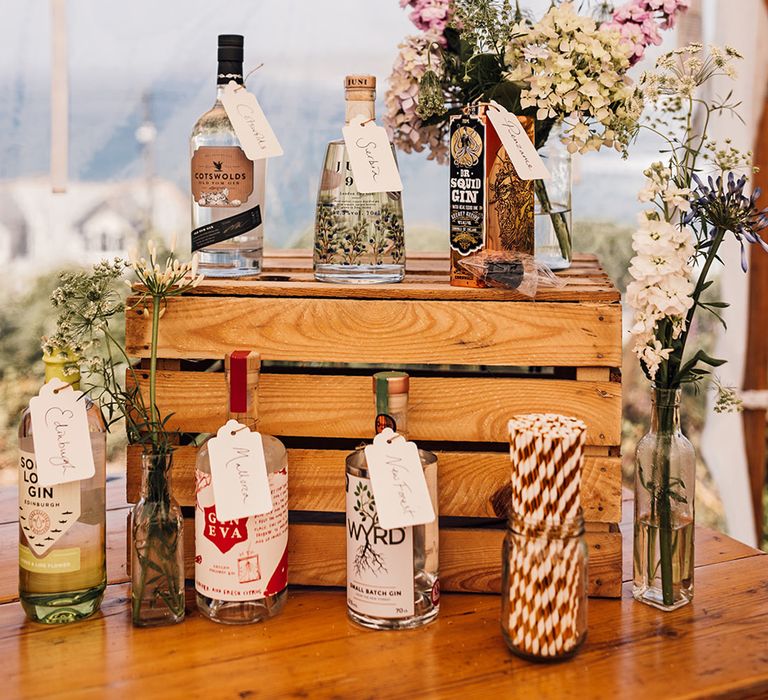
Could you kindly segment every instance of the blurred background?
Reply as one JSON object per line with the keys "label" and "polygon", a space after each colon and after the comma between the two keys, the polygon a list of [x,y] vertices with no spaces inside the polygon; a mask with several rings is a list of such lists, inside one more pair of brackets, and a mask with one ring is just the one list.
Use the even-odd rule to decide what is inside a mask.
{"label": "blurred background", "polygon": [[[177,240],[183,256],[190,246],[188,134],[199,115],[211,107],[215,97],[216,42],[218,33],[245,34],[245,72],[265,63],[248,81],[248,88],[256,93],[283,146],[286,155],[269,161],[265,230],[268,248],[310,247],[316,192],[325,145],[340,134],[344,112],[343,76],[347,73],[371,73],[379,76],[378,115],[382,113],[386,82],[400,41],[415,30],[396,0],[314,2],[310,0],[219,1],[185,0],[110,2],[83,0],[64,2],[64,17],[56,27],[49,2],[13,2],[3,1],[4,38],[0,45],[0,265],[0,484],[15,480],[15,432],[18,415],[40,384],[39,339],[50,323],[49,296],[60,270],[89,265],[105,257],[123,256],[147,239]],[[658,143],[645,136],[636,143],[626,161],[610,150],[577,158],[574,173],[575,250],[597,253],[620,289],[624,291],[643,169],[658,158]],[[749,484],[740,417],[713,416],[709,393],[687,396],[684,428],[700,454],[697,522],[727,530],[744,541],[757,541],[749,498]],[[730,120],[717,127],[744,149],[752,148],[763,104],[765,62],[759,34],[766,24],[764,3],[754,0],[696,0],[675,30],[663,32],[664,44],[651,50],[635,71],[651,68],[657,54],[693,40],[733,45],[747,57],[735,89],[743,99],[744,125]],[[399,154],[404,190],[407,247],[412,250],[447,250],[447,168],[427,160],[426,154]],[[728,339],[704,322],[698,329],[707,346],[729,360],[725,383],[742,386],[747,279],[729,262],[730,273],[718,282],[732,305]],[[631,474],[634,444],[647,430],[649,391],[633,356],[627,352],[624,365],[624,458],[627,477]],[[68,76],[69,146],[64,193],[51,191],[51,100],[58,74]],[[55,30],[67,32],[66,63],[52,65],[51,45]],[[522,4],[539,13],[550,3],[530,0]],[[121,470],[121,451],[114,449],[112,468]]]}

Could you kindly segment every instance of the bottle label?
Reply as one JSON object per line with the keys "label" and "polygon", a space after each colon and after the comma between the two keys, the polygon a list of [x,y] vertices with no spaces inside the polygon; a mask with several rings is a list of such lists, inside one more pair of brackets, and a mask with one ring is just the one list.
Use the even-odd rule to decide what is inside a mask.
{"label": "bottle label", "polygon": [[239,207],[245,204],[253,192],[254,184],[254,170],[253,163],[239,146],[211,147],[201,146],[195,150],[191,162],[191,187],[194,200],[201,207]]}
{"label": "bottle label", "polygon": [[480,118],[464,115],[451,120],[450,129],[450,247],[464,256],[482,249],[485,241],[485,165],[483,156],[485,144],[485,126]]}
{"label": "bottle label", "polygon": [[262,223],[262,219],[260,206],[256,205],[255,207],[230,217],[216,221],[193,230],[191,235],[192,245],[192,252],[242,235],[256,228]]}
{"label": "bottle label", "polygon": [[29,548],[19,543],[19,567],[32,573],[57,574],[78,572],[81,567],[80,559],[81,553],[80,548],[62,548],[50,552],[42,558],[36,557]]}
{"label": "bottle label", "polygon": [[347,577],[347,604],[350,609],[361,614],[384,618],[406,618],[414,615],[414,572],[413,529],[409,527],[386,530],[379,526],[370,480],[346,474]]}
{"label": "bottle label", "polygon": [[[21,451],[20,455],[19,482],[19,517],[21,530],[31,553],[36,557],[43,557],[79,519],[81,512],[81,482],[69,482],[63,484],[40,486],[34,453]],[[29,570],[41,570],[25,567]]]}
{"label": "bottle label", "polygon": [[197,506],[195,516],[195,588],[201,595],[220,600],[234,601],[256,599],[279,593],[287,586],[288,502],[288,480],[287,467],[269,475],[269,480],[273,509],[265,514],[221,522],[217,519],[210,473],[196,472]]}

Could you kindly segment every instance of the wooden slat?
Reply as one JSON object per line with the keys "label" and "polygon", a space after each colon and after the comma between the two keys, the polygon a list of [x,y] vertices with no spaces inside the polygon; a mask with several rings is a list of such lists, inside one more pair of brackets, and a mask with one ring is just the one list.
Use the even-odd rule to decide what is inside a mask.
{"label": "wooden slat", "polygon": [[[440,584],[443,591],[499,593],[501,579],[501,552],[504,530],[448,528],[440,530]],[[343,525],[292,524],[289,529],[289,583],[296,585],[344,586],[346,582],[346,548],[345,529]],[[621,591],[621,570],[622,544],[620,532],[587,532],[585,536],[589,549],[589,596],[618,597]],[[194,523],[192,519],[185,519],[185,570],[188,578],[194,578]]]}
{"label": "wooden slat", "polygon": [[[504,513],[495,513],[494,497],[509,481],[510,464],[508,453],[468,452],[438,452],[439,513],[444,516],[483,517],[503,517]],[[303,511],[344,512],[344,468],[346,451],[290,449],[288,453],[289,473],[289,509]],[[586,457],[584,465],[581,494],[585,520],[592,522],[617,523],[621,521],[621,459],[608,457]],[[181,506],[195,505],[195,461],[197,450],[193,445],[175,449],[173,476],[174,496]],[[141,446],[133,446],[128,449],[127,474],[127,495],[130,502],[137,501],[141,477]]]}
{"label": "wooden slat", "polygon": [[[414,440],[504,442],[508,441],[507,422],[513,414],[532,412],[557,412],[581,418],[588,426],[587,444],[618,445],[621,439],[621,384],[609,382],[583,382],[567,380],[489,378],[435,378],[413,377],[410,383],[409,414],[409,436]],[[361,439],[369,437],[373,418],[370,376],[353,376],[262,374],[257,400],[261,430],[272,435]],[[172,414],[168,427],[195,433],[214,433],[226,420],[227,387],[223,373],[186,372],[157,372],[157,402],[163,415]],[[137,379],[148,402],[148,373],[139,371]]]}
{"label": "wooden slat", "polygon": [[[418,301],[381,301],[346,299],[183,297],[170,299],[161,324],[158,355],[166,358],[218,359],[237,348],[257,348],[264,360],[352,363],[488,365],[493,366],[594,366],[617,367],[621,365],[621,309],[619,305],[585,303],[579,304],[533,303]],[[131,356],[148,357],[152,322],[138,309],[126,313],[126,347]]]}

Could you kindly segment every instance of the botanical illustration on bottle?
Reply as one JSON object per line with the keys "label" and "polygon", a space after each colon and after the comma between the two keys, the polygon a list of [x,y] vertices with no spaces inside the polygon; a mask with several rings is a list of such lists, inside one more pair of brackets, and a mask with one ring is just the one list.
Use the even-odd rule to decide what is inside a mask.
{"label": "botanical illustration on bottle", "polygon": [[[106,585],[106,519],[105,496],[106,427],[98,405],[86,398],[86,408],[95,472],[89,479],[45,486],[39,484],[30,411],[24,411],[19,429],[19,591],[21,604],[30,620],[46,623],[70,622],[89,616],[98,610]],[[46,368],[46,381],[56,377],[78,388],[80,378],[74,363],[77,359],[70,353],[58,352],[44,357]]]}
{"label": "botanical illustration on bottle", "polygon": [[211,277],[257,275],[262,270],[266,159],[250,160],[243,150],[222,102],[225,87],[231,80],[242,86],[243,37],[239,35],[219,35],[216,101],[212,109],[201,116],[193,129],[190,140],[192,223],[191,243],[192,251],[199,253],[199,272]]}
{"label": "botanical illustration on bottle", "polygon": [[[322,281],[357,283],[397,282],[403,279],[405,268],[405,242],[401,192],[362,193],[357,191],[344,140],[338,139],[328,144],[319,185],[315,222],[314,263],[315,277]],[[366,121],[375,120],[375,91],[376,81],[374,76],[347,76],[345,81],[346,97],[346,124],[359,117]]]}

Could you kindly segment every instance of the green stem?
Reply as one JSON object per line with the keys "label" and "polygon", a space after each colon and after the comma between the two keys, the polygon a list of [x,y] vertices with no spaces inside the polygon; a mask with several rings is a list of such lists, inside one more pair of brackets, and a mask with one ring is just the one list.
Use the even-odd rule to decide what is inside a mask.
{"label": "green stem", "polygon": [[[662,597],[665,605],[670,606],[674,605],[673,556],[673,531],[672,500],[670,494],[671,465],[670,460],[671,437],[674,429],[674,408],[663,404],[667,402],[657,395],[658,428],[654,462],[659,482],[658,489],[653,495],[657,502],[659,541],[659,550],[662,590]],[[653,581],[653,575],[650,571],[649,581]],[[649,559],[649,568],[654,563]]]}
{"label": "green stem", "polygon": [[151,427],[153,438],[152,443],[157,445],[157,431],[158,417],[156,403],[156,372],[158,341],[160,314],[160,296],[153,296],[152,327],[150,370],[150,405]]}
{"label": "green stem", "polygon": [[571,237],[565,212],[561,212],[553,211],[551,203],[544,180],[536,179],[534,183],[535,192],[539,202],[542,214],[549,214],[558,240],[562,257],[570,262],[572,252]]}

